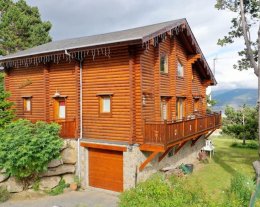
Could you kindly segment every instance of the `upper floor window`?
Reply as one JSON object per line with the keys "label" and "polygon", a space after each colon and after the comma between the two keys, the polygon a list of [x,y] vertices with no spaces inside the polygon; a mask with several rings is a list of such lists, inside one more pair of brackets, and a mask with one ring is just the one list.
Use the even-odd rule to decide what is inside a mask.
{"label": "upper floor window", "polygon": [[111,115],[112,113],[112,95],[110,94],[103,94],[105,95],[101,94],[103,95],[99,95],[99,114],[102,115]]}
{"label": "upper floor window", "polygon": [[160,72],[163,73],[168,73],[168,55],[164,53],[163,52],[160,56]]}
{"label": "upper floor window", "polygon": [[177,64],[177,76],[179,77],[183,77],[184,75],[184,69],[182,64],[178,59]]}
{"label": "upper floor window", "polygon": [[23,111],[26,112],[31,112],[32,110],[32,97],[23,97]]}

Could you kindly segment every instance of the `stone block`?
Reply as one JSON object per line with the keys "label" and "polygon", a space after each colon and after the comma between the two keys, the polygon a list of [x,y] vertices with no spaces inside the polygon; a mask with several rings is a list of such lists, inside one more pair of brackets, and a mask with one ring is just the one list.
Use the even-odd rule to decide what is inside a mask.
{"label": "stone block", "polygon": [[52,189],[58,185],[61,179],[61,177],[59,176],[53,176],[51,177],[45,177],[41,178],[39,185],[39,189],[42,190]]}

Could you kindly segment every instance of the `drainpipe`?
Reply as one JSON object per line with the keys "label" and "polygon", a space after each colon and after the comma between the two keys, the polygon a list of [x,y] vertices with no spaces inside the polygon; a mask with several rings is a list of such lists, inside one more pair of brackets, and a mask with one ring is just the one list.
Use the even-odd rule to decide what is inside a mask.
{"label": "drainpipe", "polygon": [[83,98],[82,91],[83,93],[82,88],[82,75],[83,63],[83,59],[80,59],[79,63],[80,65],[80,101],[79,99],[80,105],[80,136],[78,140],[78,170],[77,168],[78,172],[78,176],[80,180],[81,176],[81,162],[80,158],[81,156],[80,145],[80,141],[83,137],[83,112],[82,107],[83,109],[82,102],[82,96]]}
{"label": "drainpipe", "polygon": [[[81,176],[81,164],[80,159],[81,155],[80,148],[80,141],[83,137],[83,119],[82,102],[82,73],[83,63],[83,59],[81,56],[81,59],[78,59],[80,66],[80,101],[79,99],[80,105],[80,124],[79,122],[80,128],[80,135],[78,139],[77,140],[77,164],[78,162],[77,169],[77,173],[80,180]],[[66,49],[64,54],[70,57],[71,57],[71,55]]]}

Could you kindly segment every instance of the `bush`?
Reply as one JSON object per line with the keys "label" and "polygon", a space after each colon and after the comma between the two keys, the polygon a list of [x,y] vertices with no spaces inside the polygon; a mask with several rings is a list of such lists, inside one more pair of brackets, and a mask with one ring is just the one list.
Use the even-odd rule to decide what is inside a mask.
{"label": "bush", "polygon": [[238,148],[253,149],[258,149],[258,144],[255,142],[250,142],[245,144],[236,142],[235,142],[231,144],[231,147]]}
{"label": "bush", "polygon": [[13,106],[13,105],[14,104],[6,99],[10,97],[10,94],[4,90],[4,75],[1,71],[0,76],[0,128],[4,127],[5,125],[9,123],[14,119],[15,115],[14,110],[10,108]]}
{"label": "bush", "polygon": [[139,184],[136,188],[128,190],[121,194],[120,199],[119,206],[122,207],[136,206],[149,207],[165,207],[176,206],[180,207],[193,206],[203,206],[212,207],[217,205],[211,202],[209,198],[205,193],[202,188],[198,187],[199,186],[194,187],[185,181],[178,178],[172,177],[167,181],[162,175],[158,174],[153,176],[145,182]]}
{"label": "bush", "polygon": [[58,195],[63,193],[65,188],[69,187],[69,184],[67,184],[66,185],[65,180],[62,179],[59,183],[60,184],[51,190],[47,192],[48,194],[53,196]]}
{"label": "bush", "polygon": [[223,206],[232,207],[238,206],[236,207],[242,206],[240,207],[248,206],[249,204],[252,192],[255,190],[255,186],[254,181],[244,175],[240,174],[241,173],[236,173],[236,175],[231,179],[231,183],[230,187],[227,192],[225,200]]}
{"label": "bush", "polygon": [[7,201],[10,197],[10,193],[8,192],[6,188],[2,187],[0,187],[0,203]]}
{"label": "bush", "polygon": [[19,179],[25,181],[29,179],[35,178],[41,173],[47,170],[47,165],[51,160],[59,157],[62,144],[62,141],[59,137],[60,126],[55,123],[48,124],[44,122],[40,121],[34,124],[27,120],[20,119],[7,125],[5,128],[0,130],[0,169],[5,169],[6,173]]}

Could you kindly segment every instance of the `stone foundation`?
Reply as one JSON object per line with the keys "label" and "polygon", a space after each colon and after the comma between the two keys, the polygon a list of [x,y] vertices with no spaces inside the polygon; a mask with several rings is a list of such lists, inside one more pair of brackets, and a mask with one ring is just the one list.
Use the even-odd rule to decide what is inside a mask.
{"label": "stone foundation", "polygon": [[[191,147],[191,141],[187,142],[175,156],[173,152],[173,154],[170,158],[167,154],[161,162],[158,162],[158,158],[162,153],[158,154],[144,169],[143,171],[139,172],[139,168],[142,163],[147,159],[151,152],[141,152],[138,145],[128,146],[126,152],[123,152],[123,171],[124,191],[130,188],[135,187],[136,183],[144,181],[148,178],[153,174],[157,172],[161,169],[167,167],[176,167],[183,163],[186,164],[194,163],[197,158],[198,153],[205,144],[204,136],[202,136],[196,143],[195,145]],[[84,188],[89,187],[88,168],[89,168],[88,163],[88,148],[80,147],[81,153],[80,151],[81,156],[80,160],[81,162],[81,179],[82,183],[81,183]]]}
{"label": "stone foundation", "polygon": [[[64,140],[64,144],[61,150],[61,158],[59,159],[53,160],[49,163],[48,168],[48,170],[40,175],[39,189],[42,190],[49,190],[57,186],[62,178],[63,179],[64,179],[66,183],[71,184],[69,183],[74,182],[74,179],[77,166],[77,140]],[[24,190],[24,187],[22,183],[18,181],[13,177],[9,177],[9,176],[5,174],[4,170],[3,169],[0,173],[0,186],[6,187],[8,191],[13,193],[20,192]]]}
{"label": "stone foundation", "polygon": [[151,152],[141,152],[138,146],[134,146],[126,152],[124,152],[123,156],[123,164],[124,170],[123,168],[124,176],[124,190],[134,187],[138,183],[144,181],[148,178],[153,174],[157,172],[161,169],[167,167],[171,167],[173,168],[178,166],[183,163],[186,164],[194,163],[197,158],[198,153],[205,144],[204,136],[202,136],[196,143],[195,145],[191,147],[191,141],[187,142],[176,155],[170,156],[166,155],[161,162],[158,162],[158,158],[163,153],[159,153],[151,162],[147,164],[143,171],[139,172],[139,167],[147,158]]}

